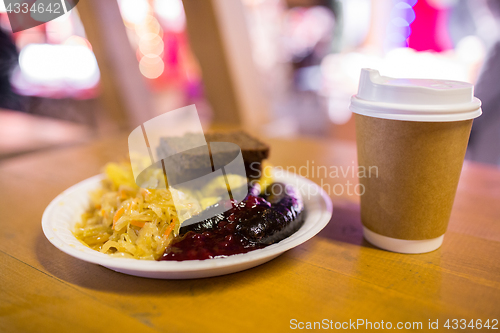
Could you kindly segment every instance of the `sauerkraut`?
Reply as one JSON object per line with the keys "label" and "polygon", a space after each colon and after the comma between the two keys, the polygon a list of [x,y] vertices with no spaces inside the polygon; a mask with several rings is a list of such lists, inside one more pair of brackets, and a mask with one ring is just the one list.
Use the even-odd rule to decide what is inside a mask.
{"label": "sauerkraut", "polygon": [[[74,235],[87,246],[95,250],[118,257],[152,260],[159,259],[174,237],[178,235],[181,222],[193,215],[198,214],[202,209],[197,200],[191,198],[185,193],[172,189],[144,189],[136,185],[130,164],[108,163],[105,168],[106,177],[102,182],[102,187],[90,193],[91,206],[81,217],[81,221],[75,225]],[[174,206],[173,196],[181,197],[182,205]],[[152,177],[163,177],[161,170],[157,175],[152,173]]]}

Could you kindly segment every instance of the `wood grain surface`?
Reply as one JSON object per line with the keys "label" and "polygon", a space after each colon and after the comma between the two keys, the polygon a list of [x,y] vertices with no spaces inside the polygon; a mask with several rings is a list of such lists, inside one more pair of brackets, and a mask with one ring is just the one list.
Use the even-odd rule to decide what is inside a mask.
{"label": "wood grain surface", "polygon": [[[427,331],[428,322],[438,320],[441,327],[447,319],[496,319],[500,319],[500,177],[499,169],[465,162],[448,230],[442,248],[428,254],[404,255],[380,250],[363,241],[359,213],[359,196],[331,192],[334,209],[332,220],[318,236],[272,261],[250,270],[225,276],[192,280],[155,280],[124,275],[71,257],[55,248],[43,235],[40,222],[44,209],[55,196],[72,185],[98,173],[106,162],[126,159],[127,141],[125,136],[96,141],[88,144],[14,158],[0,164],[0,332],[229,332],[265,332],[290,331],[292,318],[302,322],[321,322],[324,318],[334,323],[360,319],[376,322],[423,322],[423,331]],[[338,141],[287,140],[267,140],[272,147],[270,160],[276,167],[293,167],[304,176],[306,164],[343,167],[344,171],[356,164],[355,144]],[[323,178],[317,174],[308,176],[327,190],[337,184],[358,183],[350,172],[335,178]]]}
{"label": "wood grain surface", "polygon": [[45,117],[12,110],[0,109],[0,160],[22,154],[55,147],[67,146],[82,143],[90,140],[93,135],[92,130],[83,125],[76,124],[72,122]]}

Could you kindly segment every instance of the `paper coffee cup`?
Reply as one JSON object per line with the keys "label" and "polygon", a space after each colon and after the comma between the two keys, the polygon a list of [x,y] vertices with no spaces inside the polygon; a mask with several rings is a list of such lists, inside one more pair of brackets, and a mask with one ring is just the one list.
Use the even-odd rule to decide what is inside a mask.
{"label": "paper coffee cup", "polygon": [[473,85],[463,82],[435,80],[405,79],[394,79],[380,76],[377,71],[362,69],[358,94],[352,97],[350,108],[355,114],[359,168],[367,172],[358,174],[364,192],[361,196],[361,217],[364,228],[364,237],[371,243],[386,250],[403,253],[421,253],[433,251],[441,246],[450,216],[466,150],[473,119],[481,114],[480,101],[473,97]]}

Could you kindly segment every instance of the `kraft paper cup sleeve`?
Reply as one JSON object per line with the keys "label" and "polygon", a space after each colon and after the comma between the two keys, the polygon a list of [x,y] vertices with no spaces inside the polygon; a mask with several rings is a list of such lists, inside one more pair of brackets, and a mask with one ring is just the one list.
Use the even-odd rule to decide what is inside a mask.
{"label": "kraft paper cup sleeve", "polygon": [[361,197],[361,217],[363,225],[373,233],[387,237],[405,240],[426,240],[438,238],[445,233],[453,204],[468,141],[472,120],[452,122],[417,122],[382,119],[355,114],[359,165],[367,169],[376,167],[379,174],[359,178],[360,183],[365,187],[365,192]]}

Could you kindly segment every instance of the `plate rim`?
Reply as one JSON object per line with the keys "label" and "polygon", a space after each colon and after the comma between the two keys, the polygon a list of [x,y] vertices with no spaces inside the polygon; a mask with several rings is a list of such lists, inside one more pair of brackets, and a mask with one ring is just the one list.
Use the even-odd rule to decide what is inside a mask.
{"label": "plate rim", "polygon": [[[313,195],[321,205],[320,214],[310,229],[306,230],[304,234],[297,234],[300,229],[295,233],[279,242],[266,247],[245,253],[232,255],[227,257],[202,260],[170,261],[158,261],[111,257],[92,249],[95,253],[87,253],[65,242],[57,233],[51,224],[51,217],[61,203],[68,195],[82,190],[81,188],[100,181],[105,177],[102,173],[88,178],[73,185],[56,196],[45,209],[41,219],[42,229],[45,236],[57,249],[71,256],[89,263],[101,265],[114,270],[130,270],[147,273],[170,273],[193,272],[215,269],[247,264],[254,262],[261,262],[269,258],[273,258],[308,241],[319,233],[330,221],[333,211],[333,204],[330,197],[319,185],[308,179],[297,174],[286,171],[280,169],[281,177],[275,177],[275,180],[290,183],[292,178],[296,178],[301,182],[305,182],[317,190],[317,194]],[[60,246],[56,240],[66,244],[68,246]]]}

